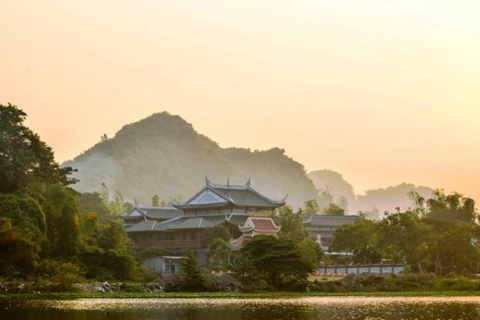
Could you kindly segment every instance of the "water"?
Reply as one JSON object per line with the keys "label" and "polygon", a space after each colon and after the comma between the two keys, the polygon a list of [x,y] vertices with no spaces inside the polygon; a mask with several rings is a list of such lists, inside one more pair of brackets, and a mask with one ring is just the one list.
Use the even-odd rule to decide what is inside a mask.
{"label": "water", "polygon": [[0,320],[26,320],[30,319],[41,320],[66,320],[71,319],[78,320],[115,319],[123,320],[134,319],[158,320],[163,319],[201,320],[212,319],[272,320],[281,319],[311,319],[388,320],[412,319],[439,320],[457,319],[455,320],[480,319],[480,297],[418,297],[412,298],[398,297],[394,298],[352,297],[310,297],[306,298],[278,299],[89,299],[67,300],[0,300]]}

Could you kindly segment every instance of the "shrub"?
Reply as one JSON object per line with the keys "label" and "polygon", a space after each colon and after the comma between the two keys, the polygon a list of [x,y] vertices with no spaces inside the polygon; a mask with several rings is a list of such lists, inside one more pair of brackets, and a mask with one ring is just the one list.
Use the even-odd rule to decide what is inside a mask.
{"label": "shrub", "polygon": [[46,275],[54,284],[56,289],[62,291],[68,291],[73,289],[73,284],[76,283],[85,281],[84,272],[80,266],[71,262],[65,262],[53,260],[43,260],[39,266],[39,271],[42,275]]}

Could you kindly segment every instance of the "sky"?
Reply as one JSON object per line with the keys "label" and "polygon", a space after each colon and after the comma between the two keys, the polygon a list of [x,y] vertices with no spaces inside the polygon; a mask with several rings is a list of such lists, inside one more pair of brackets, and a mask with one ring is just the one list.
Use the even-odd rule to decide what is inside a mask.
{"label": "sky", "polygon": [[0,0],[0,104],[13,103],[28,114],[27,125],[52,147],[59,162],[73,158],[98,142],[103,134],[112,137],[124,125],[163,111],[179,115],[193,125],[195,129],[225,147],[239,147],[261,150],[277,147],[284,148],[288,156],[303,164],[308,171],[327,168],[341,173],[354,187],[356,193],[406,182],[459,192],[480,202],[480,12],[480,0],[298,0],[294,1],[206,0]]}

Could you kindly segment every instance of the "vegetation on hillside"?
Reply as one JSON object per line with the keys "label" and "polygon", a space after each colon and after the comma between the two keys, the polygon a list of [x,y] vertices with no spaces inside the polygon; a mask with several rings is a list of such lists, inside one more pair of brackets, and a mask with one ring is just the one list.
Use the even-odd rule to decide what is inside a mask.
{"label": "vegetation on hillside", "polygon": [[[81,181],[75,185],[75,189],[81,192],[96,192],[104,181],[110,190],[118,190],[131,201],[135,198],[146,205],[152,202],[152,196],[159,195],[155,200],[159,204],[162,200],[167,203],[176,198],[184,201],[203,187],[206,175],[213,183],[226,184],[228,177],[231,184],[243,184],[252,178],[252,187],[261,193],[275,200],[283,199],[288,193],[288,203],[299,208],[306,200],[318,198],[316,190],[305,174],[304,168],[301,164],[286,156],[283,149],[274,148],[266,151],[251,151],[247,149],[232,148],[224,149],[208,138],[196,132],[192,126],[181,118],[164,112],[153,115],[138,122],[124,126],[112,139],[105,139],[74,159],[63,164],[79,170],[73,176]],[[238,129],[240,135],[242,129]]]}

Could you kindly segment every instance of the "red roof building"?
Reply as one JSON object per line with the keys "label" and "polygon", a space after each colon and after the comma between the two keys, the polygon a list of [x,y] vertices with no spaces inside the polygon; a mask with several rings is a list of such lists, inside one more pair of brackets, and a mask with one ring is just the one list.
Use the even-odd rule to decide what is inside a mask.
{"label": "red roof building", "polygon": [[276,226],[274,222],[271,218],[249,217],[243,226],[239,226],[239,230],[243,233],[242,236],[237,239],[232,241],[231,244],[234,246],[241,246],[246,239],[253,237],[257,235],[271,235],[276,236],[277,231],[280,231],[280,227]]}

